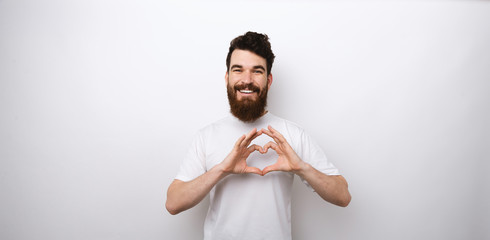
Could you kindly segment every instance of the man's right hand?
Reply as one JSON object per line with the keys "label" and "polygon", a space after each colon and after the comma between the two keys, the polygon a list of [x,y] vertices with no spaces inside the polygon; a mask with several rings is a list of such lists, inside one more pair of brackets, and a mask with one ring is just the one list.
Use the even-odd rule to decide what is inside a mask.
{"label": "man's right hand", "polygon": [[263,152],[262,147],[258,146],[254,144],[249,146],[254,139],[262,134],[262,131],[258,131],[254,128],[251,132],[239,138],[229,155],[219,164],[210,169],[200,176],[190,181],[186,182],[175,179],[168,188],[167,195],[166,207],[170,214],[177,214],[190,208],[199,203],[222,178],[229,174],[234,174],[253,173],[262,175],[262,171],[255,167],[248,166],[246,160],[251,153],[255,151]]}
{"label": "man's right hand", "polygon": [[254,139],[262,134],[262,131],[258,131],[255,127],[252,131],[247,134],[240,137],[236,142],[233,149],[227,157],[220,164],[225,174],[234,174],[253,173],[257,174],[262,175],[262,171],[258,168],[248,166],[246,160],[251,153],[255,151],[262,152],[262,147],[255,144],[249,146]]}

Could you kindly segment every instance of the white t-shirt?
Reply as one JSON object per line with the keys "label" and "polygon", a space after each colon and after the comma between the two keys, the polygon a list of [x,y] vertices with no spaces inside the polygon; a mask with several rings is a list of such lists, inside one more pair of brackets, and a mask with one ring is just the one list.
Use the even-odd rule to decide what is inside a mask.
{"label": "white t-shirt", "polygon": [[[280,240],[291,239],[291,192],[294,174],[285,172],[271,172],[263,176],[252,174],[230,175],[221,180],[210,192],[210,204],[204,226],[204,240],[225,240],[236,239],[253,240],[264,239],[271,240],[276,239]],[[300,127],[293,123],[268,113],[253,123],[244,123],[231,115],[200,130],[197,134],[188,153],[182,163],[176,179],[183,181],[193,180],[224,160],[231,151],[238,138],[255,128],[259,130],[270,125],[281,133],[303,161],[307,162],[319,171],[329,175],[339,175],[338,169],[328,161],[324,153]],[[278,155],[270,148],[267,154],[261,154],[257,151],[252,153],[247,160],[248,165],[262,169],[275,163]],[[262,146],[274,139],[264,134],[255,139],[252,143]]]}

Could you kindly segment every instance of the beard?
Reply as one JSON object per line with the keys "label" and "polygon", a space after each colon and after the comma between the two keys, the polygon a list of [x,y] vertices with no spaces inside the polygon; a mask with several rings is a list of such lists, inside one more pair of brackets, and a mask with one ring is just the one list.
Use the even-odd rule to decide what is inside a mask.
{"label": "beard", "polygon": [[[267,100],[268,86],[261,90],[258,86],[252,84],[238,85],[233,86],[233,87],[228,84],[227,89],[227,93],[230,106],[230,110],[232,114],[240,120],[247,123],[253,122],[261,117],[265,113],[265,109],[267,105]],[[247,98],[240,100],[237,99],[237,91],[241,90],[246,89],[251,90],[257,93],[257,98],[258,99],[254,100]]]}

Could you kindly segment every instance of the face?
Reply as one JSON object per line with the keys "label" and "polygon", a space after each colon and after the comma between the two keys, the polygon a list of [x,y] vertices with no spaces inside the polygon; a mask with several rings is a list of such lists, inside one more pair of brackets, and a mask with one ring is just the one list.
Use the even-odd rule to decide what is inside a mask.
{"label": "face", "polygon": [[[235,49],[232,53],[230,60],[230,68],[225,75],[227,86],[235,87],[235,93],[238,101],[247,100],[257,100],[260,92],[268,89],[272,82],[272,75],[267,75],[266,69],[266,60],[253,52],[246,50]],[[248,87],[253,88],[253,89],[246,88]]]}
{"label": "face", "polygon": [[256,120],[265,113],[266,102],[268,89],[272,83],[272,75],[266,73],[266,60],[252,52],[245,50],[236,49],[233,52],[230,59],[230,68],[226,74],[225,77],[227,85],[228,96],[232,113],[241,120],[245,122],[250,122]]}

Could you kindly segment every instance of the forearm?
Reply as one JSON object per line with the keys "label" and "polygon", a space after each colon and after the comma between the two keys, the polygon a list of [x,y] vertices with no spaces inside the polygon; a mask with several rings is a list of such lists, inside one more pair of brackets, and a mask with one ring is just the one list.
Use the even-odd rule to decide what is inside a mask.
{"label": "forearm", "polygon": [[310,165],[305,162],[301,169],[295,172],[296,174],[300,176],[309,183],[312,188],[326,201],[339,206],[346,207],[350,202],[351,196],[348,190],[348,185],[346,180],[340,175],[327,175],[319,171]]}
{"label": "forearm", "polygon": [[222,171],[219,165],[217,165],[202,175],[193,180],[186,182],[179,180],[174,180],[169,187],[167,193],[166,208],[170,214],[174,215],[193,207],[203,200],[206,196],[217,183],[223,178],[228,175]]}

